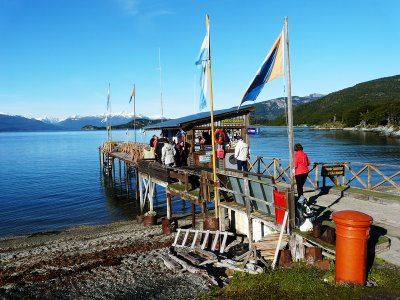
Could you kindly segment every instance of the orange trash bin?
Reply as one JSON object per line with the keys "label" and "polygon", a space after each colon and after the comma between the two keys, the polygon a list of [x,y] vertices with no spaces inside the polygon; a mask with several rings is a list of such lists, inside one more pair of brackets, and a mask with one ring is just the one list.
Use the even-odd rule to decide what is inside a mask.
{"label": "orange trash bin", "polygon": [[367,242],[368,242],[370,226],[373,222],[373,218],[365,213],[349,210],[332,213],[332,218],[336,225],[336,253],[335,268],[336,282],[345,282],[360,285],[365,285],[366,279]]}

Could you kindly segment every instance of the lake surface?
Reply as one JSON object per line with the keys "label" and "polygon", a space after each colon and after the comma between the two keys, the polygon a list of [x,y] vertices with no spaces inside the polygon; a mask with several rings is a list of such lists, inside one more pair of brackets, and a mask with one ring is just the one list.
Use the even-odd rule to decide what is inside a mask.
{"label": "lake surface", "polygon": [[[114,221],[135,219],[137,214],[136,201],[133,193],[127,193],[126,186],[103,177],[100,170],[99,147],[107,138],[107,133],[103,131],[74,131],[64,132],[0,133],[0,236],[27,234],[36,232],[60,230],[73,226],[85,224],[106,224]],[[400,165],[400,139],[383,136],[374,133],[362,132],[319,130],[307,128],[294,128],[295,143],[302,143],[312,162],[333,161],[374,162]],[[261,135],[252,136],[251,145],[251,156],[288,158],[288,145],[286,127],[267,127],[261,129]],[[159,188],[155,201],[155,208],[161,215],[165,213],[166,207],[164,189]],[[173,199],[173,213],[190,212],[191,205],[178,199]],[[132,136],[127,136],[125,131],[113,131],[113,140],[133,140]],[[146,136],[137,133],[137,141],[147,143],[154,132],[148,132]]]}

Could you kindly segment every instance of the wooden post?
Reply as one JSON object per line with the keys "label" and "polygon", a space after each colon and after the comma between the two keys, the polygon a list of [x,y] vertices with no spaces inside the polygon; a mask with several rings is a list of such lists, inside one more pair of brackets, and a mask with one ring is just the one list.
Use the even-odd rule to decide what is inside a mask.
{"label": "wooden post", "polygon": [[371,190],[371,189],[372,183],[371,185],[372,179],[372,169],[370,165],[368,163],[368,181],[367,185],[369,190]]}
{"label": "wooden post", "polygon": [[220,206],[219,219],[219,229],[220,231],[224,231],[226,230],[225,225],[225,208]]}
{"label": "wooden post", "polygon": [[203,198],[202,203],[202,210],[203,220],[207,219],[206,218],[207,209],[207,205],[206,200],[205,202]]}
{"label": "wooden post", "polygon": [[115,180],[115,166],[114,157],[112,157],[112,172],[114,180]]}
{"label": "wooden post", "polygon": [[295,228],[295,215],[296,205],[294,199],[294,190],[289,190],[289,192],[286,188],[285,193],[287,204],[287,208],[288,206],[289,213],[288,218],[289,216],[289,221],[288,232],[289,230],[289,233],[291,228]]}
{"label": "wooden post", "polygon": [[121,184],[122,178],[122,172],[121,165],[121,161],[122,160],[118,159],[119,171],[119,180]]}
{"label": "wooden post", "polygon": [[[135,194],[136,200],[138,204],[140,203],[140,192],[141,188],[139,186],[139,181],[140,183],[139,177],[139,173],[138,166],[136,166],[135,169]],[[139,208],[139,204],[138,206]]]}
{"label": "wooden post", "polygon": [[250,194],[249,183],[247,178],[243,178],[244,182],[244,186],[245,196],[244,198],[246,203],[246,213],[248,220],[248,231],[249,247],[250,251],[252,249],[253,237],[253,228],[252,224],[251,211]]}
{"label": "wooden post", "polygon": [[171,220],[172,216],[171,198],[172,197],[170,193],[167,192],[166,194],[167,200],[167,219]]}
{"label": "wooden post", "polygon": [[194,203],[190,204],[192,205],[192,229],[195,229],[196,223],[196,218],[195,209],[195,205]]}
{"label": "wooden post", "polygon": [[139,200],[140,206],[140,214],[143,214],[143,208],[142,203],[144,202],[143,197],[143,184],[142,180],[143,180],[142,176],[139,172],[138,174],[139,180],[139,186],[140,196]]}
{"label": "wooden post", "polygon": [[129,170],[128,163],[126,162],[124,162],[124,171],[125,181],[126,189],[128,193],[129,196]]}
{"label": "wooden post", "polygon": [[[220,182],[218,179],[214,184],[216,188],[213,190],[216,192],[216,196],[215,194],[218,203],[220,203],[220,189],[219,191],[220,186]],[[221,209],[219,209],[219,207],[214,208],[219,210],[218,213],[219,218],[218,219],[219,227],[217,228],[221,228],[221,222],[224,222],[224,217],[222,220],[220,215]]]}
{"label": "wooden post", "polygon": [[345,162],[343,165],[344,165],[344,175],[342,177],[342,184],[343,186],[346,185],[346,180],[345,171],[346,167],[345,164],[346,166]]}
{"label": "wooden post", "polygon": [[316,171],[315,177],[316,189],[320,188],[319,187],[319,164],[317,164],[315,168],[315,173]]}
{"label": "wooden post", "polygon": [[103,166],[102,162],[102,158],[101,147],[99,147],[99,156],[100,166],[100,170],[102,170],[102,164]]}
{"label": "wooden post", "polygon": [[149,201],[149,210],[152,211],[153,211],[154,207],[154,197],[155,185],[157,185],[153,182],[152,181],[151,177],[149,175],[149,191],[148,195]]}

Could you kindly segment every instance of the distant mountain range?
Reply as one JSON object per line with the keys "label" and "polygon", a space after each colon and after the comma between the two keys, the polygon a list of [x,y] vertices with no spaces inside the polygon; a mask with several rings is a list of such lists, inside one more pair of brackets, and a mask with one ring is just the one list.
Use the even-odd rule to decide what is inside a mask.
{"label": "distant mountain range", "polygon": [[[286,107],[286,97],[278,98],[254,103],[255,111],[251,115],[252,123],[261,123],[272,120],[280,116],[285,113]],[[308,96],[301,97],[299,96],[292,96],[292,102],[293,108],[303,104],[312,102],[319,99],[325,95],[315,93]]]}
{"label": "distant mountain range", "polygon": [[[304,97],[292,96],[294,125],[312,125],[330,127],[381,126],[395,126],[400,127],[400,75],[396,75],[360,83],[356,85],[327,95],[313,94]],[[66,130],[89,130],[104,129],[107,124],[106,115],[90,116],[76,116],[61,120],[45,118],[39,120],[25,118],[21,116],[13,116],[0,114],[0,131],[43,131]],[[251,115],[251,124],[257,125],[286,125],[285,115],[286,101],[284,97],[254,103],[255,110]],[[133,128],[133,114],[120,113],[112,116],[112,125],[116,128]],[[157,117],[136,116],[136,127],[139,128],[163,120]]]}
{"label": "distant mountain range", "polygon": [[[93,116],[75,116],[64,119],[60,119],[47,117],[36,119],[31,119],[20,116],[15,116],[0,114],[0,131],[46,131],[79,130],[89,130],[104,129],[107,124],[107,118],[106,114]],[[273,119],[285,112],[285,97],[254,103],[255,111],[252,115],[252,123],[264,122]],[[133,128],[133,114],[126,113],[112,114],[112,126],[117,129],[128,128]],[[149,117],[141,115],[136,115],[136,127],[139,128],[167,119],[156,116]],[[292,96],[293,106],[296,106],[316,100],[323,96],[319,94],[312,94],[306,97]]]}
{"label": "distant mountain range", "polygon": [[[99,128],[105,127],[107,122],[106,115],[88,116],[77,116],[71,117],[61,120],[47,117],[39,119],[32,119],[21,116],[15,116],[0,114],[0,131],[52,131],[75,130],[81,130],[81,128],[88,125]],[[112,125],[115,126],[128,123],[133,120],[133,114],[122,113],[112,115]],[[158,116],[150,117],[141,115],[137,115],[137,124],[146,124],[150,121],[159,121],[162,119]]]}
{"label": "distant mountain range", "polygon": [[51,131],[60,130],[60,127],[52,124],[48,124],[38,120],[33,119],[29,119],[21,116],[13,116],[2,114],[0,114],[0,131]]}

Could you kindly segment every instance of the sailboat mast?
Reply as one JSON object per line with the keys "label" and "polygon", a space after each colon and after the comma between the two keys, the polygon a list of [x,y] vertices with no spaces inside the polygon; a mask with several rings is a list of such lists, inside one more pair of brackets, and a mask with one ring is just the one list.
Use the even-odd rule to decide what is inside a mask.
{"label": "sailboat mast", "polygon": [[290,163],[290,171],[291,187],[293,191],[294,185],[294,176],[293,171],[294,167],[294,163],[293,159],[294,159],[293,125],[293,111],[292,104],[291,87],[290,64],[289,40],[288,27],[288,17],[284,17],[284,29],[286,53],[286,71],[287,93],[288,117],[288,135]]}
{"label": "sailboat mast", "polygon": [[165,117],[164,116],[163,111],[163,101],[162,84],[162,73],[161,62],[160,47],[159,49],[159,63],[160,79],[160,93],[161,109],[161,118]]}

